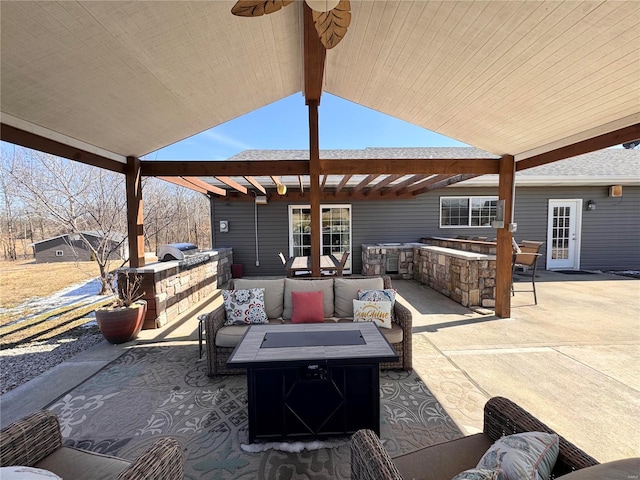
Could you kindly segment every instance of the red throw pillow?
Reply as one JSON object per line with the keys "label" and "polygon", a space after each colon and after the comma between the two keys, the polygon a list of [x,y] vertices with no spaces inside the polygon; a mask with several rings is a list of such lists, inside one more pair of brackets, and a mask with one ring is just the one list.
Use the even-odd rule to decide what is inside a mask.
{"label": "red throw pillow", "polygon": [[292,294],[292,302],[293,308],[292,319],[292,323],[320,323],[324,322],[323,295],[323,291],[294,291]]}

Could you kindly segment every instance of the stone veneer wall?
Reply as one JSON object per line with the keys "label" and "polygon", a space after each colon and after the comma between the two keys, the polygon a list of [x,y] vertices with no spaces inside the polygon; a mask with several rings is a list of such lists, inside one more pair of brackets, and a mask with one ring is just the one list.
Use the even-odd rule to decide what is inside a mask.
{"label": "stone veneer wall", "polygon": [[[367,276],[375,276],[386,275],[393,279],[410,279],[414,278],[414,248],[413,244],[405,244],[398,246],[384,246],[380,245],[362,244],[362,275]],[[385,261],[387,252],[398,253],[398,273],[387,273]]]}
{"label": "stone veneer wall", "polygon": [[491,255],[496,255],[497,245],[495,242],[478,241],[474,240],[457,239],[440,237],[425,237],[421,239],[421,243],[447,248]]}
{"label": "stone veneer wall", "polygon": [[187,311],[194,305],[208,296],[214,294],[217,289],[231,279],[231,265],[233,261],[233,253],[231,248],[223,248],[209,252],[211,258],[207,262],[188,268],[180,267],[178,261],[158,262],[135,269],[121,269],[121,272],[134,273],[143,276],[142,289],[145,293],[143,299],[147,301],[147,312],[143,328],[148,329],[158,328],[174,320],[181,314]]}
{"label": "stone veneer wall", "polygon": [[496,264],[495,255],[490,255],[470,252],[435,246],[424,246],[414,248],[414,257],[415,263],[414,278],[467,307],[474,306],[495,307],[495,286]]}

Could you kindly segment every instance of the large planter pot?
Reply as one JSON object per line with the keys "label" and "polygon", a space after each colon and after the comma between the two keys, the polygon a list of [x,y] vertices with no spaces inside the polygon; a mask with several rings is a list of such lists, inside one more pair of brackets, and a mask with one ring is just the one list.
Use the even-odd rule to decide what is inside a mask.
{"label": "large planter pot", "polygon": [[113,308],[100,308],[95,311],[96,318],[99,328],[106,340],[113,344],[118,344],[127,342],[136,339],[143,325],[147,307],[147,302],[143,300],[138,300],[129,307]]}

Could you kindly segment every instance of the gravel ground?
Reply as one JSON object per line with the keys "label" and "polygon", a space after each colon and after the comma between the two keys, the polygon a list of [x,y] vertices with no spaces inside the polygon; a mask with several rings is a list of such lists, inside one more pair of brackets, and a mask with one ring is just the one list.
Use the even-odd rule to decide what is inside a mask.
{"label": "gravel ground", "polygon": [[[0,394],[3,394],[21,385],[70,358],[103,341],[104,339],[94,320],[88,322],[81,326],[44,341],[33,341],[27,342],[14,348],[3,348],[0,352]],[[19,313],[20,309],[31,314],[57,308],[61,306],[100,300],[104,298],[94,294],[99,291],[99,284],[97,279],[84,283],[74,285],[46,298],[33,299],[20,306],[9,309],[0,309],[1,313]]]}
{"label": "gravel ground", "polygon": [[85,326],[69,331],[64,334],[44,342],[31,342],[19,347],[0,350],[0,394],[3,394],[25,383],[66,360],[105,340],[94,321]]}

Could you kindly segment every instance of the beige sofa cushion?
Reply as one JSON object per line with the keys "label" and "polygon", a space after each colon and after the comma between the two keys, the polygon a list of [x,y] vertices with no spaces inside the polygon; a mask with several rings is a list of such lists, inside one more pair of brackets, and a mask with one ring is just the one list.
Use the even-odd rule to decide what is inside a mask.
{"label": "beige sofa cushion", "polygon": [[239,344],[240,340],[246,331],[249,326],[247,325],[231,325],[227,326],[224,326],[219,329],[216,334],[215,341],[216,346],[221,347],[228,347],[235,348]]}
{"label": "beige sofa cushion", "polygon": [[310,279],[309,280],[285,278],[284,301],[284,308],[282,316],[285,319],[291,319],[293,311],[291,291],[323,291],[323,299],[324,317],[327,318],[333,316],[334,310],[334,289],[333,287],[334,279]]}
{"label": "beige sofa cushion", "polygon": [[637,479],[640,471],[640,458],[628,458],[625,459],[613,461],[577,470],[561,477],[564,480],[622,480]]}
{"label": "beige sofa cushion", "polygon": [[378,289],[380,290],[384,288],[384,283],[382,277],[374,277],[372,278],[359,278],[355,279],[339,278],[334,278],[335,312],[335,316],[340,318],[349,317],[353,318],[353,300],[358,300],[358,290],[371,290]]}
{"label": "beige sofa cushion", "polygon": [[62,447],[33,466],[50,471],[65,479],[84,480],[111,480],[117,477],[119,473],[126,469],[130,464],[130,462],[117,458],[92,452],[84,451],[69,447]]}
{"label": "beige sofa cushion", "polygon": [[234,289],[243,289],[264,288],[265,290],[264,301],[266,314],[269,319],[274,319],[282,316],[284,304],[283,303],[285,278],[281,278],[279,279],[234,279],[233,284]]}
{"label": "beige sofa cushion", "polygon": [[393,458],[394,463],[400,472],[403,478],[419,480],[450,480],[456,475],[468,469],[475,468],[479,460],[493,443],[491,439],[483,433],[473,435],[421,449],[414,452]]}

